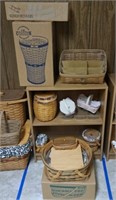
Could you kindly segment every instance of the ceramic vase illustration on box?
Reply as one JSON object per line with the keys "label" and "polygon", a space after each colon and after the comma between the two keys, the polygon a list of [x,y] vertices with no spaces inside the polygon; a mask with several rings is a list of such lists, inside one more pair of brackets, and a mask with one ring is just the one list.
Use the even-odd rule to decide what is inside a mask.
{"label": "ceramic vase illustration on box", "polygon": [[48,40],[46,38],[42,37],[34,37],[31,39],[24,39],[19,41],[20,46],[25,60],[25,62],[27,73],[27,79],[30,83],[35,84],[41,84],[45,82],[45,67],[47,54],[48,46]]}

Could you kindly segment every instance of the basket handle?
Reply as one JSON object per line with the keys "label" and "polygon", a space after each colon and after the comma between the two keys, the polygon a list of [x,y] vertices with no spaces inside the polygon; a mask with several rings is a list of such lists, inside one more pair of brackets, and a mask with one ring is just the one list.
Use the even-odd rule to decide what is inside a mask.
{"label": "basket handle", "polygon": [[5,125],[6,131],[8,134],[9,132],[9,127],[6,115],[5,111],[0,111],[0,127],[1,129],[2,119],[2,115],[4,118],[5,123],[6,127]]}
{"label": "basket handle", "polygon": [[60,150],[73,149],[77,147],[78,142],[76,138],[74,137],[58,137],[60,138],[56,138],[52,140],[53,146],[54,148],[58,150],[59,149]]}
{"label": "basket handle", "polygon": [[90,95],[90,97],[89,95],[86,101],[86,105],[90,105],[91,100],[92,102],[93,96],[94,95]]}

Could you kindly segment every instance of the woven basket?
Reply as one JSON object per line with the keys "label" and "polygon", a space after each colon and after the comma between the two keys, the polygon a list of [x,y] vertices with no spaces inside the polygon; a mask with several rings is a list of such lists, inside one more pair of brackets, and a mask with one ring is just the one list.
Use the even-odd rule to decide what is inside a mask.
{"label": "woven basket", "polygon": [[11,120],[17,120],[21,121],[21,125],[25,125],[24,124],[26,120],[26,105],[25,103],[27,102],[27,98],[24,98],[24,93],[26,93],[22,90],[7,90],[0,93],[1,100],[0,101],[0,109],[1,111],[5,111],[7,118]]}
{"label": "woven basket", "polygon": [[82,136],[83,138],[88,144],[91,148],[93,152],[97,151],[100,145],[100,139],[101,135],[99,131],[95,129],[86,129],[82,132]]}
{"label": "woven basket", "polygon": [[37,119],[44,122],[49,121],[55,118],[57,111],[57,97],[55,93],[47,92],[43,93],[38,93],[34,95],[34,104],[33,102],[34,112]]}
{"label": "woven basket", "polygon": [[5,114],[5,112],[4,111],[0,111],[0,146],[9,145],[14,145],[18,144],[20,137],[21,124],[20,121],[14,120],[7,120]]}
{"label": "woven basket", "polygon": [[[59,73],[61,81],[61,82],[66,83],[103,83],[107,68],[107,64],[106,55],[104,51],[103,50],[93,49],[71,49],[69,50],[64,50],[61,54],[59,64]],[[66,74],[62,72],[62,66],[63,68],[62,61],[66,61],[64,60],[70,61],[83,60],[81,61],[96,60],[103,61],[103,72],[100,74],[94,73],[96,74],[77,75],[79,74],[73,75],[75,74]]]}
{"label": "woven basket", "polygon": [[[13,170],[25,169],[27,165],[29,160],[30,152],[29,153],[24,155],[24,156],[17,157],[3,158],[0,159],[0,171]],[[21,140],[17,146],[19,145],[23,145],[26,144],[29,139],[30,135],[30,124],[29,120],[27,120],[23,128],[23,133],[24,133],[22,138]]]}
{"label": "woven basket", "polygon": [[[90,176],[91,172],[92,162],[93,159],[92,155],[92,151],[88,144],[85,142],[79,139],[74,140],[76,139],[73,138],[73,141],[75,140],[76,142],[72,142],[72,137],[68,137],[64,138],[60,138],[57,144],[54,145],[54,140],[52,140],[46,144],[44,149],[43,150],[41,155],[42,157],[43,162],[45,166],[45,171],[47,176],[50,181],[75,181],[84,180],[88,178]],[[48,156],[52,147],[54,146],[57,149],[66,149],[66,148],[70,149],[74,148],[79,144],[81,145],[81,149],[86,152],[87,156],[88,156],[88,160],[86,164],[82,168],[78,169],[66,170],[58,170],[51,168],[51,167],[47,160],[48,160]],[[66,141],[65,145],[64,142],[64,141]]]}
{"label": "woven basket", "polygon": [[28,81],[34,84],[40,84],[44,82],[45,82],[45,66],[47,53],[48,47],[48,40],[46,38],[42,37],[37,37],[35,38],[23,40],[20,40],[19,43],[24,57],[27,71],[27,77]]}

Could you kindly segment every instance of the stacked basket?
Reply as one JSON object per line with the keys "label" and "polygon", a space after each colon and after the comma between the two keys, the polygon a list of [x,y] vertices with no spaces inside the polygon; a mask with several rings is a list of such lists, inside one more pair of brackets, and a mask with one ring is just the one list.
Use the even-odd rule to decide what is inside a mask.
{"label": "stacked basket", "polygon": [[30,122],[31,121],[27,120],[22,130],[22,136],[18,144],[17,145],[9,146],[4,146],[0,147],[0,171],[9,170],[13,170],[22,169],[26,168],[26,167],[28,163],[31,147],[30,132]]}
{"label": "stacked basket", "polygon": [[[27,100],[25,97],[25,92],[22,90],[10,90],[6,91],[2,91],[0,95],[1,95],[0,108],[0,171],[5,170],[22,169],[26,167],[27,161],[29,157],[30,146],[29,137],[30,132],[30,128],[28,128],[28,139],[25,135],[27,131],[27,128],[25,130],[25,126],[27,127],[26,116],[26,106],[25,104]],[[27,138],[25,142],[23,142],[23,138]],[[28,152],[27,154],[27,150],[28,148]]]}
{"label": "stacked basket", "polygon": [[26,105],[25,103],[27,102],[27,98],[25,98],[25,91],[23,90],[5,90],[0,93],[0,111],[5,111],[6,113],[7,119],[13,120],[16,119],[20,121],[22,126],[23,124],[24,126],[24,124],[26,120]]}

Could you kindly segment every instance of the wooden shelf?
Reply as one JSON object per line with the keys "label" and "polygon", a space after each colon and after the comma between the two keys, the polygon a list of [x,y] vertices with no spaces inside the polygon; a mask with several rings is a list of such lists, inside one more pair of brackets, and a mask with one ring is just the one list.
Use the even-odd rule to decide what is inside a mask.
{"label": "wooden shelf", "polygon": [[107,160],[111,158],[116,157],[116,156],[110,147],[111,141],[113,137],[114,139],[114,129],[116,125],[116,118],[114,119],[113,120],[115,107],[116,99],[116,84],[115,73],[113,74],[109,74],[107,78],[109,79],[107,79],[108,89],[109,87],[108,94],[108,98],[107,109],[106,126],[104,142],[104,150]]}
{"label": "wooden shelf", "polygon": [[98,117],[96,119],[95,115],[92,119],[92,115],[91,117],[90,115],[88,119],[86,115],[85,118],[78,118],[81,117],[77,114],[76,116],[75,114],[73,118],[68,118],[67,116],[67,118],[60,113],[51,121],[46,122],[42,122],[38,120],[35,118],[33,122],[33,126],[63,126],[78,125],[102,125],[103,121],[101,117],[100,118],[100,114],[96,116]]}
{"label": "wooden shelf", "polygon": [[112,123],[112,125],[116,125],[116,119],[114,119]]}
{"label": "wooden shelf", "polygon": [[[53,138],[61,136],[69,136],[82,137],[82,131],[86,129],[87,128],[94,128],[98,129],[101,133],[101,147],[94,153],[94,157],[98,159],[102,159],[103,148],[104,136],[105,122],[106,112],[107,98],[108,88],[106,83],[98,84],[65,84],[61,83],[60,79],[58,79],[54,86],[42,87],[27,87],[27,95],[28,99],[29,113],[32,127],[32,131],[33,141],[35,145],[36,134],[44,132],[50,137],[54,137]],[[76,102],[79,94],[84,93],[82,94],[88,95],[93,94],[95,99],[97,99],[101,101],[101,106],[97,113],[95,114],[90,113],[82,109],[78,108],[77,108],[76,112],[72,118],[65,117],[59,110],[56,116],[53,120],[45,122],[42,122],[36,119],[34,114],[33,105],[33,100],[35,93],[41,91],[53,91],[57,93],[57,99],[58,103],[61,99],[68,97],[72,99]],[[34,154],[35,160],[40,159],[40,154],[36,152],[36,148],[34,146]]]}
{"label": "wooden shelf", "polygon": [[115,152],[111,149],[113,148],[110,148],[109,153],[109,158],[112,159],[116,159],[116,153],[113,153]]}
{"label": "wooden shelf", "polygon": [[55,84],[54,86],[50,86],[44,87],[46,86],[41,87],[37,87],[29,86],[27,88],[28,91],[56,91],[60,90],[58,91],[67,90],[101,90],[106,88],[107,86],[107,84],[106,83],[98,84],[66,84],[61,82],[60,79],[58,79]]}

